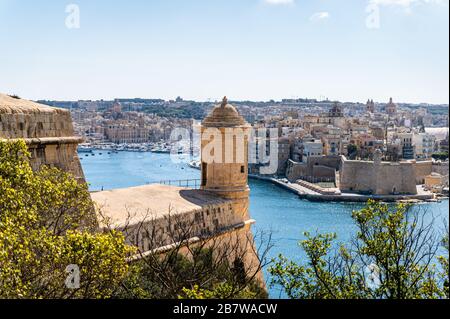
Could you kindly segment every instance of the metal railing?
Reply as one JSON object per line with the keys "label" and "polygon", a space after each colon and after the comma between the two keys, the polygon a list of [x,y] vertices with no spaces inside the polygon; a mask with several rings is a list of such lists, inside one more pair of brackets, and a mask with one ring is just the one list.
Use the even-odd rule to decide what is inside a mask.
{"label": "metal railing", "polygon": [[163,180],[159,181],[149,182],[146,184],[157,184],[173,186],[183,187],[195,189],[200,189],[201,185],[201,180],[199,179],[187,179],[185,180]]}

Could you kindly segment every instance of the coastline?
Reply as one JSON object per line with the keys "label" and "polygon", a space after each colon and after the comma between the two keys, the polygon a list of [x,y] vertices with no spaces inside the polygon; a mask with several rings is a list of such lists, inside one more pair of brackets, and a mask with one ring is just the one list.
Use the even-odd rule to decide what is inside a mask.
{"label": "coastline", "polygon": [[[314,202],[337,202],[360,203],[365,203],[370,200],[373,200],[391,203],[394,202],[421,203],[419,202],[438,202],[441,200],[436,198],[434,194],[399,195],[365,195],[353,193],[347,193],[332,195],[334,194],[321,194],[310,190],[298,184],[288,183],[276,178],[262,176],[254,174],[248,174],[249,179],[255,179],[269,182],[297,195],[301,199],[308,200]],[[188,166],[195,169],[200,169],[199,167],[189,162]],[[441,199],[449,199],[445,197]]]}
{"label": "coastline", "polygon": [[302,199],[318,202],[345,202],[364,203],[371,199],[378,201],[389,202],[410,202],[414,203],[426,201],[427,202],[436,201],[434,194],[401,195],[364,195],[347,193],[338,195],[326,195],[313,192],[297,184],[287,183],[275,178],[259,176],[260,175],[249,174],[249,178],[267,181],[283,188],[297,195]]}

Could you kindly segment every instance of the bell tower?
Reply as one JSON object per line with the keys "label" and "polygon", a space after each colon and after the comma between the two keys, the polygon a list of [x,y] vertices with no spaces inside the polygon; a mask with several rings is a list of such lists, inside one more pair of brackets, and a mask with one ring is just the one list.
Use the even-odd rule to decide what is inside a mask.
{"label": "bell tower", "polygon": [[222,103],[214,107],[212,111],[203,121],[201,127],[201,153],[202,159],[201,163],[202,188],[203,190],[215,193],[219,196],[233,201],[233,208],[236,218],[240,221],[247,220],[249,216],[248,208],[249,202],[248,171],[248,143],[251,127],[232,105],[228,104],[228,100],[225,96]]}

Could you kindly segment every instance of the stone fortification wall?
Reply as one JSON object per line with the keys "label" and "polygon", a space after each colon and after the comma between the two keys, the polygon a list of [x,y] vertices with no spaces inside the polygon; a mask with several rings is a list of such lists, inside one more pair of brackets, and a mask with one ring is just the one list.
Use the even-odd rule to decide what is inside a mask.
{"label": "stone fortification wall", "polygon": [[300,178],[302,176],[306,176],[309,174],[308,165],[305,163],[296,162],[291,160],[289,160],[287,164],[286,175],[286,177],[289,181],[294,182]]}
{"label": "stone fortification wall", "polygon": [[206,238],[225,230],[231,226],[239,224],[236,220],[231,203],[216,204],[205,206],[199,209],[179,214],[172,212],[162,215],[154,216],[150,213],[145,219],[134,225],[129,225],[124,233],[126,233],[127,243],[138,246],[141,251],[148,251],[170,245],[177,241],[195,237]]}
{"label": "stone fortification wall", "polygon": [[333,179],[335,176],[336,169],[332,167],[321,165],[314,165],[316,166],[312,166],[312,175],[313,177],[322,178],[329,178]]}
{"label": "stone fortification wall", "polygon": [[71,173],[80,181],[84,181],[84,176],[77,153],[77,146],[82,140],[81,138],[74,136],[74,131],[70,111],[68,110],[50,107],[29,101],[11,97],[6,95],[0,94],[0,139],[12,140],[19,139],[24,139],[27,144],[32,155],[31,162],[33,169],[38,169],[43,165],[55,166]]}
{"label": "stone fortification wall", "polygon": [[376,188],[375,194],[385,195],[386,194],[417,194],[415,171],[415,166],[413,163],[404,162],[400,163],[383,163],[379,166],[375,165]]}
{"label": "stone fortification wall", "polygon": [[416,184],[421,185],[425,184],[425,177],[430,175],[433,171],[433,169],[432,171],[433,165],[432,161],[419,161],[414,163],[414,166],[413,164],[416,180]]}
{"label": "stone fortification wall", "polygon": [[339,186],[341,191],[347,191],[365,193],[373,193],[375,189],[375,179],[373,166],[374,166],[373,162],[344,160],[342,162],[340,173],[340,181]]}
{"label": "stone fortification wall", "polygon": [[[227,257],[232,264],[239,257],[250,274],[257,270],[256,278],[264,288],[264,281],[263,274],[258,271],[259,260],[254,251],[255,244],[251,228],[254,222],[253,220],[236,221],[236,213],[230,200],[229,203],[209,205],[193,211],[171,215],[167,214],[154,219],[150,218],[141,225],[137,224],[123,230],[127,243],[136,246],[145,255],[157,252],[163,254],[180,245],[182,241],[191,248],[200,245],[205,248],[214,247],[215,253]],[[179,251],[189,258],[191,251],[186,248]],[[143,257],[139,254],[134,257],[138,259]]]}
{"label": "stone fortification wall", "polygon": [[341,164],[341,158],[337,156],[319,156],[315,157],[309,157],[307,163],[303,163],[295,162],[291,160],[288,161],[286,172],[286,176],[289,181],[293,182],[297,180],[301,177],[306,177],[329,178],[334,179],[335,175],[335,171],[338,170]]}
{"label": "stone fortification wall", "polygon": [[[346,192],[356,192],[368,194],[382,195],[397,194],[417,194],[416,181],[416,172],[415,163],[408,162],[394,163],[384,162],[354,161],[348,160],[343,157],[340,175],[340,181],[339,186],[341,191]],[[421,171],[422,167],[417,170]]]}
{"label": "stone fortification wall", "polygon": [[447,161],[448,162],[437,163],[433,163],[432,168],[432,172],[438,173],[444,176],[450,175],[449,174],[449,162]]}

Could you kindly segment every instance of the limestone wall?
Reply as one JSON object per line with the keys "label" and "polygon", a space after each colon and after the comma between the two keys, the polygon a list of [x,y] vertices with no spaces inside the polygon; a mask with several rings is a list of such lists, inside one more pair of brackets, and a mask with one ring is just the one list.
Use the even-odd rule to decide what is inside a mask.
{"label": "limestone wall", "polygon": [[376,184],[376,189],[375,194],[417,194],[415,171],[413,163],[408,163],[383,163],[378,168],[375,164]]}
{"label": "limestone wall", "polygon": [[227,257],[232,264],[236,258],[241,259],[247,271],[253,275],[256,271],[256,278],[264,288],[264,281],[263,274],[259,270],[260,265],[251,228],[254,220],[238,221],[230,201],[229,203],[209,205],[197,210],[181,214],[167,215],[154,219],[150,216],[145,223],[129,226],[123,230],[127,243],[136,246],[142,254],[135,255],[137,259],[148,254],[157,252],[163,254],[179,246],[183,248],[178,251],[189,258],[191,251],[183,246],[188,245],[190,249],[200,245],[205,248],[213,248],[216,254]]}
{"label": "limestone wall", "polygon": [[340,173],[340,181],[339,183],[341,191],[346,191],[366,193],[373,193],[375,190],[375,179],[373,166],[373,162],[343,160],[342,163]]}
{"label": "limestone wall", "polygon": [[449,175],[449,162],[445,162],[441,163],[433,163],[432,168],[432,172],[438,173],[444,176]]}
{"label": "limestone wall", "polygon": [[416,181],[416,170],[421,173],[425,170],[425,166],[415,167],[416,164],[408,162],[394,163],[385,162],[376,164],[377,163],[366,161],[355,161],[347,160],[343,157],[341,169],[339,174],[340,178],[339,186],[341,191],[346,192],[356,192],[368,194],[384,195],[393,194],[417,194]]}
{"label": "limestone wall", "polygon": [[73,136],[74,132],[70,111],[61,109],[39,110],[24,110],[8,108],[8,109],[0,107],[0,132],[2,138],[35,138],[58,137],[64,137]]}
{"label": "limestone wall", "polygon": [[51,144],[45,145],[30,143],[29,146],[29,150],[31,154],[31,165],[34,170],[38,170],[42,165],[46,165],[59,168],[60,169],[71,173],[81,182],[85,181],[85,179],[81,164],[77,154],[77,143],[57,144]]}
{"label": "limestone wall", "polygon": [[421,185],[425,183],[425,177],[430,175],[432,172],[432,161],[417,161],[419,162],[415,162],[413,166],[416,179],[416,184]]}
{"label": "limestone wall", "polygon": [[309,175],[308,164],[304,163],[295,162],[291,160],[289,160],[287,164],[286,174],[286,178],[290,181],[293,182],[297,180],[302,176],[307,176]]}
{"label": "limestone wall", "polygon": [[71,173],[80,181],[84,181],[84,176],[77,153],[77,145],[83,140],[78,137],[74,136],[74,131],[70,111],[68,110],[50,107],[29,101],[15,98],[0,94],[0,139],[14,140],[15,139],[24,139],[27,144],[32,155],[31,162],[33,169],[38,169],[43,165],[55,166]]}
{"label": "limestone wall", "polygon": [[194,237],[205,238],[211,237],[211,235],[225,230],[231,226],[236,225],[243,222],[237,220],[232,207],[231,202],[221,204],[217,204],[205,206],[200,209],[179,214],[172,212],[154,217],[150,212],[147,217],[134,224],[130,225],[122,229],[126,237],[127,243],[137,246],[140,250],[144,252],[166,246],[178,241]]}
{"label": "limestone wall", "polygon": [[291,160],[288,161],[286,172],[286,177],[292,182],[293,182],[304,176],[312,177],[325,178],[329,178],[334,179],[335,175],[335,171],[339,169],[341,162],[341,158],[337,156],[319,156],[315,157],[309,157],[307,163],[303,163],[295,162]]}
{"label": "limestone wall", "polygon": [[320,157],[310,157],[310,160],[307,162],[312,166],[321,165],[333,168],[336,170],[338,170],[340,166],[341,162],[341,157],[339,156],[322,156]]}
{"label": "limestone wall", "polygon": [[316,166],[312,166],[312,175],[313,177],[322,178],[332,178],[332,180],[335,176],[335,172],[336,172],[335,168],[322,165],[314,165]]}

